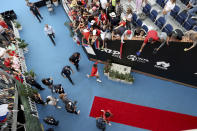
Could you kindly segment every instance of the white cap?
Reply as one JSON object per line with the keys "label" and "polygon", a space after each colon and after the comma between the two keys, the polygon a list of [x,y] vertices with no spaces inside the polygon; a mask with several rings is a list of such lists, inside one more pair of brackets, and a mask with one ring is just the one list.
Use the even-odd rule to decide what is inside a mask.
{"label": "white cap", "polygon": [[111,17],[116,17],[116,16],[115,12],[113,12],[109,14]]}

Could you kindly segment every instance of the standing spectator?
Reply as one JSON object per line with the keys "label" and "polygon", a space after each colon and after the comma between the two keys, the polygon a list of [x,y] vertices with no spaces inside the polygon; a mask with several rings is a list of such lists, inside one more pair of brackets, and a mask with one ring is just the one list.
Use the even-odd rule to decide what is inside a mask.
{"label": "standing spectator", "polygon": [[47,86],[48,86],[48,87],[51,91],[51,93],[55,92],[53,90],[53,80],[50,76],[50,78],[46,78],[42,79],[42,83]]}
{"label": "standing spectator", "polygon": [[122,40],[131,40],[133,36],[133,34],[131,30],[126,30],[121,37],[121,43],[126,43]]}
{"label": "standing spectator", "polygon": [[69,59],[70,62],[74,65],[75,65],[77,71],[79,71],[79,65],[80,57],[80,53],[79,52],[75,52]]}
{"label": "standing spectator", "polygon": [[153,44],[155,42],[159,40],[158,34],[157,31],[153,30],[150,30],[147,34],[147,36],[146,36],[144,41],[140,49],[137,53],[137,55],[138,57],[141,53],[146,44],[149,43]]}
{"label": "standing spectator", "polygon": [[108,0],[100,0],[101,6],[102,9],[105,10],[108,2],[106,1]]}
{"label": "standing spectator", "polygon": [[175,7],[176,1],[177,0],[168,0],[168,1],[165,6],[163,10],[163,14],[166,21],[167,19],[167,18],[170,14],[171,10]]}
{"label": "standing spectator", "polygon": [[99,63],[97,62],[96,61],[93,65],[92,70],[90,76],[88,73],[87,75],[88,79],[90,77],[94,77],[95,76],[97,78],[97,82],[102,82],[99,78],[98,68],[97,64]]}
{"label": "standing spectator", "polygon": [[36,17],[39,21],[40,22],[41,22],[40,18],[43,19],[43,18],[40,13],[39,9],[32,3],[29,3],[30,10],[35,17],[36,15]]}
{"label": "standing spectator", "polygon": [[26,82],[30,84],[30,85],[35,87],[40,90],[44,90],[44,88],[42,88],[40,84],[30,75],[29,74],[26,78]]}
{"label": "standing spectator", "polygon": [[131,30],[131,26],[132,16],[132,12],[131,8],[128,8],[127,11],[125,18],[126,18],[126,28],[129,30]]}
{"label": "standing spectator", "polygon": [[61,74],[64,78],[68,78],[68,80],[72,83],[70,84],[74,85],[74,83],[71,78],[70,76],[71,74],[71,70],[73,74],[74,72],[70,66],[64,66],[64,68],[62,70]]}
{"label": "standing spectator", "polygon": [[136,0],[136,12],[137,14],[141,13],[142,1],[144,0]]}
{"label": "standing spectator", "polygon": [[44,28],[45,33],[48,35],[55,47],[56,44],[53,38],[55,38],[55,34],[53,28],[47,24],[46,24]]}
{"label": "standing spectator", "polygon": [[115,11],[116,15],[120,20],[121,15],[123,11],[123,7],[120,2],[120,0],[117,0],[116,2]]}
{"label": "standing spectator", "polygon": [[187,4],[187,9],[190,9],[188,11],[189,17],[194,16],[196,15],[197,9],[197,0],[190,0],[188,6]]}

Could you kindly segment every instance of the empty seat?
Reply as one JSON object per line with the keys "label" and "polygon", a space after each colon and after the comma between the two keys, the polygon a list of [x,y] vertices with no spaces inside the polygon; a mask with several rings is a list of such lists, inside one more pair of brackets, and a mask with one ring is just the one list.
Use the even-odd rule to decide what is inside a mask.
{"label": "empty seat", "polygon": [[171,10],[170,14],[174,19],[176,17],[180,10],[180,7],[176,5],[175,6],[173,9],[174,10]]}
{"label": "empty seat", "polygon": [[143,20],[139,19],[136,21],[136,25],[139,27],[141,27],[143,22],[141,21]]}
{"label": "empty seat", "polygon": [[159,17],[156,21],[155,23],[161,30],[162,28],[166,22],[165,18],[164,17]]}
{"label": "empty seat", "polygon": [[173,29],[172,25],[168,24],[166,24],[162,30],[162,32],[166,32],[168,36],[169,35],[172,33]]}
{"label": "empty seat", "polygon": [[143,25],[142,27],[146,32],[147,33],[149,29],[148,28],[146,25]]}
{"label": "empty seat", "polygon": [[155,21],[158,14],[159,13],[155,10],[152,10],[150,14],[149,13],[149,18],[154,22]]}
{"label": "empty seat", "polygon": [[150,14],[151,6],[150,4],[146,4],[144,8],[143,6],[143,12],[147,15],[149,15]]}
{"label": "empty seat", "polygon": [[182,25],[184,23],[188,16],[188,13],[185,11],[183,11],[177,15],[176,20]]}
{"label": "empty seat", "polygon": [[183,27],[187,30],[189,30],[193,28],[194,26],[195,24],[196,26],[196,23],[193,19],[189,18],[188,20],[183,23]]}
{"label": "empty seat", "polygon": [[132,23],[135,27],[136,25],[137,19],[137,15],[134,13],[133,12],[132,19]]}

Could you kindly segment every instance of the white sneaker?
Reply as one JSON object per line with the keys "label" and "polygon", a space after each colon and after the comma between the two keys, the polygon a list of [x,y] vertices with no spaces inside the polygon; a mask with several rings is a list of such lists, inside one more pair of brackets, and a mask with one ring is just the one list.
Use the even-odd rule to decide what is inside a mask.
{"label": "white sneaker", "polygon": [[79,115],[80,114],[80,110],[78,110],[77,114]]}
{"label": "white sneaker", "polygon": [[63,107],[57,106],[58,109],[61,109]]}
{"label": "white sneaker", "polygon": [[89,79],[90,75],[89,74],[86,75]]}
{"label": "white sneaker", "polygon": [[102,81],[100,79],[96,79],[98,80],[96,81],[101,83]]}

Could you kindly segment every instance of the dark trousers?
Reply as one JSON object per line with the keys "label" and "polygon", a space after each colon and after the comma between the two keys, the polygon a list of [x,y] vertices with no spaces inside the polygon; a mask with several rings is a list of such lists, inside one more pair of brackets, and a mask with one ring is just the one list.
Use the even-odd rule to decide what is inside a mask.
{"label": "dark trousers", "polygon": [[31,83],[29,84],[31,85],[37,88],[37,89],[42,90],[43,89],[40,84],[35,81],[34,81]]}
{"label": "dark trousers", "polygon": [[49,37],[53,44],[56,45],[56,44],[53,38],[55,38],[54,32],[53,34],[48,34]]}
{"label": "dark trousers", "polygon": [[66,75],[66,76],[71,83],[73,86],[74,84],[70,76],[71,75]]}
{"label": "dark trousers", "polygon": [[40,22],[41,22],[40,18],[43,19],[43,18],[39,12],[35,12],[34,14],[39,21]]}
{"label": "dark trousers", "polygon": [[77,62],[73,64],[75,65],[77,71],[79,71],[79,63]]}

